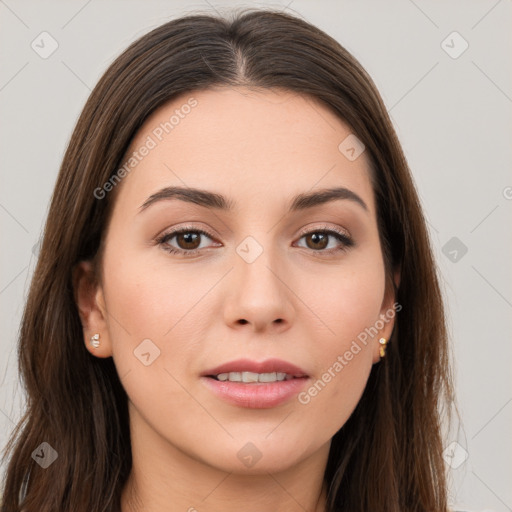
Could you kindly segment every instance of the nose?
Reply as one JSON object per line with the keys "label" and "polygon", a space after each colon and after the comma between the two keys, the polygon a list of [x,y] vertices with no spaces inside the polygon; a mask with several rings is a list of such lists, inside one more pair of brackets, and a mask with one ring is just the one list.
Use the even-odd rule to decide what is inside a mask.
{"label": "nose", "polygon": [[262,333],[275,334],[291,327],[293,321],[294,309],[292,301],[293,293],[287,284],[288,279],[284,270],[283,262],[279,262],[277,257],[272,256],[271,251],[264,250],[256,260],[250,263],[236,254],[234,266],[227,284],[226,299],[224,305],[224,315],[226,324],[235,329],[248,329],[255,333]]}

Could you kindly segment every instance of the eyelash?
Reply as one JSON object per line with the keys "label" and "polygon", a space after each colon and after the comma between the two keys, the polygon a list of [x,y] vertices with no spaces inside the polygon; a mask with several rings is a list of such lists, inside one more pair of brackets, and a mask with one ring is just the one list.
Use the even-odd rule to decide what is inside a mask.
{"label": "eyelash", "polygon": [[[211,239],[215,238],[208,232],[201,229],[190,226],[166,233],[162,235],[155,240],[157,244],[161,245],[166,252],[173,254],[179,254],[185,257],[193,256],[200,252],[202,249],[187,250],[177,249],[167,244],[168,241],[178,235],[186,233],[195,233],[204,235]],[[319,250],[309,249],[313,252],[322,255],[321,253],[329,255],[341,251],[346,251],[355,244],[353,240],[343,232],[331,227],[324,226],[324,227],[301,233],[299,240],[308,235],[321,233],[333,236],[343,244],[339,247],[334,249],[324,250]]]}

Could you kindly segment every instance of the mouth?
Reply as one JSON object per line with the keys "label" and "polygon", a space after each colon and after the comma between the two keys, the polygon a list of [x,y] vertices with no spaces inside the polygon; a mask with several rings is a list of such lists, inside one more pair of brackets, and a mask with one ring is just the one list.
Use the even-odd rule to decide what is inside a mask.
{"label": "mouth", "polygon": [[238,359],[220,365],[204,372],[200,375],[222,381],[252,383],[260,383],[279,382],[296,378],[308,377],[307,373],[301,368],[289,362],[278,359],[270,359],[260,362],[247,359]]}
{"label": "mouth", "polygon": [[226,372],[213,375],[208,375],[206,376],[218,381],[226,382],[235,382],[247,384],[261,384],[279,382],[308,377],[304,375],[298,376],[289,374],[284,372],[258,373],[254,372],[245,371],[241,372]]}
{"label": "mouth", "polygon": [[230,362],[204,372],[201,376],[201,380],[214,395],[224,401],[236,406],[255,409],[262,409],[275,407],[289,401],[302,390],[310,379],[309,375],[299,367],[285,361],[273,359],[260,362],[248,360],[238,360]]}

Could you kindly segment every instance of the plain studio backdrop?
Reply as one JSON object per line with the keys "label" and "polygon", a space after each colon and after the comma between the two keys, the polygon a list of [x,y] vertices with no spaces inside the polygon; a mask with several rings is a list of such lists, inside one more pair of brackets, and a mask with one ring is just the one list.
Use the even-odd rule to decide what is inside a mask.
{"label": "plain studio backdrop", "polygon": [[455,364],[456,389],[462,420],[446,443],[445,460],[450,469],[452,504],[470,511],[512,511],[512,435],[511,339],[512,287],[511,263],[512,157],[512,77],[511,40],[512,5],[510,0],[441,2],[419,0],[371,1],[323,1],[287,0],[279,2],[175,1],[26,1],[0,0],[0,51],[1,165],[0,208],[1,243],[0,286],[0,445],[3,449],[13,425],[21,416],[23,400],[16,364],[17,332],[54,183],[71,132],[88,95],[105,69],[133,40],[166,21],[196,11],[226,13],[230,8],[267,6],[299,15],[334,37],[357,58],[373,78],[385,102],[405,152],[422,201],[442,278]]}

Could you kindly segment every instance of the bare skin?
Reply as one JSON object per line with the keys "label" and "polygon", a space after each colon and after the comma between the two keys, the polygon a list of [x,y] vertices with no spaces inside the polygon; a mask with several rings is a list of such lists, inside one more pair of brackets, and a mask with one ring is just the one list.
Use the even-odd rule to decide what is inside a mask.
{"label": "bare skin", "polygon": [[[323,479],[332,436],[342,427],[359,401],[373,364],[379,363],[379,337],[390,338],[394,320],[390,319],[356,351],[351,348],[358,335],[392,310],[396,297],[385,285],[385,272],[366,153],[350,162],[337,147],[352,131],[325,107],[309,98],[278,90],[253,90],[239,87],[195,92],[177,98],[153,113],[135,137],[128,153],[142,146],[155,129],[193,96],[198,103],[123,179],[118,187],[102,260],[103,280],[94,284],[90,263],[80,263],[75,274],[76,293],[87,349],[97,357],[112,357],[129,400],[133,469],[122,496],[122,512],[205,511],[215,512],[277,510],[284,512],[325,511]],[[273,408],[253,409],[228,403],[211,392],[200,375],[206,370],[241,357],[260,362],[275,357],[300,366],[309,375],[300,401],[297,395]],[[140,207],[153,194],[168,186],[197,188],[221,194],[234,203],[232,212],[215,209],[173,198],[156,201],[141,211]],[[293,196],[341,186],[355,193],[366,206],[353,199],[337,199],[310,208],[288,212]],[[151,340],[145,349],[153,360],[147,367],[134,353],[145,339]],[[244,448],[260,459],[250,467],[238,453]],[[186,227],[189,235],[157,240],[162,235]],[[94,349],[88,342],[93,333],[100,333],[101,345]],[[328,232],[333,229],[350,238],[352,245]],[[307,392],[320,378],[326,384],[315,392]],[[249,263],[240,247],[258,256]],[[166,247],[182,251],[176,255],[165,251]],[[342,370],[333,369],[343,356]]]}

